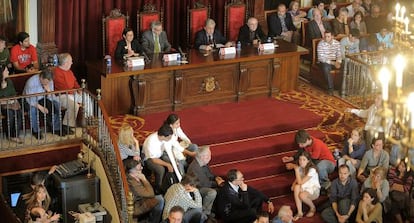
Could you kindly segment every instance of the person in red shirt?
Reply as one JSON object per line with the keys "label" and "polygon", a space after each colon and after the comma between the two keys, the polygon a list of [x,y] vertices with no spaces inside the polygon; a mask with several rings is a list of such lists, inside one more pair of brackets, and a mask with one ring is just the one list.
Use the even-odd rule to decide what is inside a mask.
{"label": "person in red shirt", "polygon": [[[56,91],[76,89],[79,89],[80,87],[73,72],[70,69],[72,65],[72,56],[68,53],[63,53],[58,55],[59,62],[59,66],[54,69],[54,73],[53,77],[54,85]],[[66,94],[60,94],[59,98],[60,100],[61,106],[67,109],[61,124],[72,127],[76,127],[76,119],[79,109],[80,105],[82,102],[82,92],[71,91]]]}
{"label": "person in red shirt", "polygon": [[318,164],[317,165],[319,176],[319,180],[321,185],[321,189],[325,192],[329,189],[330,185],[330,181],[328,175],[334,171],[336,164],[336,162],[331,152],[326,144],[321,140],[310,136],[306,130],[300,129],[302,130],[298,130],[295,136],[295,141],[300,148],[299,152],[295,156],[291,157],[286,156],[281,159],[285,163],[295,160],[302,150],[309,152],[314,163]]}
{"label": "person in red shirt", "polygon": [[28,33],[24,32],[20,32],[17,36],[18,43],[11,48],[10,56],[10,60],[12,63],[15,70],[15,73],[32,72],[37,71],[39,68],[37,53],[36,48],[32,45],[30,43],[30,37]]}

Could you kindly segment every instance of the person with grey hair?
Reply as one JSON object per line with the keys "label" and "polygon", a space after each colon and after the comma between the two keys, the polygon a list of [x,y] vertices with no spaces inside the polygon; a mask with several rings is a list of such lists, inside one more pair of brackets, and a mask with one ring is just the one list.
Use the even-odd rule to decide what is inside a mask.
{"label": "person with grey hair", "polygon": [[167,52],[171,50],[171,45],[168,40],[166,32],[163,29],[162,23],[159,21],[153,21],[151,24],[151,30],[149,30],[145,31],[142,35],[142,46],[144,50],[145,53],[150,54],[158,53]]}
{"label": "person with grey hair", "polygon": [[231,42],[227,42],[226,38],[223,36],[219,30],[215,29],[216,24],[214,20],[210,18],[206,20],[204,28],[196,33],[196,35],[194,43],[194,48],[208,51],[213,49],[216,48],[223,47],[221,46],[229,47],[232,45]]}
{"label": "person with grey hair", "polygon": [[281,206],[278,212],[278,214],[272,221],[272,223],[292,223],[293,219],[293,212],[290,206],[284,205],[282,206]]}
{"label": "person with grey hair", "polygon": [[190,164],[187,173],[193,174],[198,178],[199,182],[198,186],[200,193],[202,197],[203,211],[209,218],[214,218],[211,212],[212,207],[216,197],[217,193],[216,189],[224,183],[224,180],[219,176],[215,176],[210,169],[208,165],[211,159],[211,152],[209,146],[203,146],[199,147],[194,160]]}
{"label": "person with grey hair", "polygon": [[[38,139],[38,140],[43,139],[43,134],[40,130],[39,125],[43,120],[47,120],[44,124],[46,130],[51,132],[58,135],[63,136],[67,135],[67,131],[65,128],[61,128],[60,112],[61,112],[58,98],[53,94],[46,94],[54,91],[53,75],[51,69],[44,69],[38,74],[31,76],[27,81],[23,90],[23,95],[39,94],[39,95],[25,98],[27,102],[30,106],[30,110],[29,114],[32,132],[32,135]],[[46,118],[38,118],[39,113],[42,116],[46,116]]]}
{"label": "person with grey hair", "polygon": [[250,17],[245,25],[244,25],[240,28],[238,37],[238,41],[240,41],[242,45],[256,45],[260,43],[265,41],[266,36],[262,30],[262,29],[256,18],[252,17]]}

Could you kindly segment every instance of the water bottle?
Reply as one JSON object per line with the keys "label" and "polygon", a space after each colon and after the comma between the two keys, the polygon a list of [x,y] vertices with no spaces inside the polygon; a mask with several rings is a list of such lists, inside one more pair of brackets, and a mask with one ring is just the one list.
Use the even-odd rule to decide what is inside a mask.
{"label": "water bottle", "polygon": [[181,53],[178,53],[177,56],[177,62],[180,63],[181,63]]}
{"label": "water bottle", "polygon": [[106,61],[106,65],[109,67],[112,65],[111,58],[107,58]]}
{"label": "water bottle", "polygon": [[237,50],[239,50],[240,52],[241,48],[241,43],[239,40],[236,45]]}
{"label": "water bottle", "polygon": [[54,54],[53,57],[53,66],[58,66],[58,58],[57,54]]}

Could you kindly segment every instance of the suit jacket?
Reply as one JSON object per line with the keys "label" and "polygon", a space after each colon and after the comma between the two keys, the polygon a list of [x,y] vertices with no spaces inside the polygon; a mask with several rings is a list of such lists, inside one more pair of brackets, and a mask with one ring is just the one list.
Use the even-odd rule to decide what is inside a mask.
{"label": "suit jacket", "polygon": [[[238,41],[240,41],[242,45],[248,45],[252,44],[253,41],[250,40],[250,30],[247,24],[246,24],[242,26],[239,31]],[[254,32],[254,39],[258,39],[262,42],[266,42],[265,41],[266,36],[262,30],[260,25],[259,24],[257,28]]]}
{"label": "suit jacket", "polygon": [[[275,14],[271,14],[268,19],[268,27],[269,31],[268,36],[274,37],[276,36],[280,36],[282,32],[282,27],[281,22],[279,18],[277,13],[273,13]],[[291,13],[286,13],[285,21],[288,31],[296,31],[296,27],[294,26],[292,18],[290,14]]]}
{"label": "suit jacket", "polygon": [[[142,36],[142,46],[146,54],[153,54],[154,52],[154,39],[153,32],[150,30],[148,30],[144,32]],[[159,37],[160,51],[163,52],[167,52],[171,50],[171,45],[168,41],[167,35],[166,35],[165,31],[162,31]]]}
{"label": "suit jacket", "polygon": [[[197,50],[202,45],[209,45],[209,43],[206,31],[203,29],[199,31],[196,34],[194,46]],[[213,41],[217,44],[226,44],[227,41],[225,37],[216,29],[213,34]]]}
{"label": "suit jacket", "polygon": [[[322,38],[322,33],[321,33],[318,25],[315,20],[313,20],[309,22],[308,25],[306,32],[306,45],[308,46],[312,46],[312,39],[315,39]],[[324,25],[325,30],[331,30],[332,32],[332,29],[329,21],[322,21],[323,27]]]}
{"label": "suit jacket", "polygon": [[[122,60],[124,55],[128,53],[128,50],[125,48],[126,46],[127,45],[125,39],[118,41],[117,46],[115,52],[115,58],[118,60]],[[142,46],[139,44],[138,40],[134,39],[131,43],[131,49],[136,53],[142,54],[143,50]]]}
{"label": "suit jacket", "polygon": [[197,159],[193,159],[187,170],[187,174],[192,173],[197,177],[199,181],[198,186],[201,188],[205,187],[208,188],[217,188],[218,186],[216,181],[215,180],[215,176],[207,165],[203,166],[200,166],[199,161],[198,163]]}
{"label": "suit jacket", "polygon": [[216,210],[217,210],[219,216],[224,218],[229,215],[232,211],[239,210],[248,210],[249,208],[249,202],[250,204],[249,198],[248,191],[242,191],[238,192],[234,190],[231,186],[229,182],[226,182],[223,186],[219,191],[218,195],[216,197],[217,206]]}

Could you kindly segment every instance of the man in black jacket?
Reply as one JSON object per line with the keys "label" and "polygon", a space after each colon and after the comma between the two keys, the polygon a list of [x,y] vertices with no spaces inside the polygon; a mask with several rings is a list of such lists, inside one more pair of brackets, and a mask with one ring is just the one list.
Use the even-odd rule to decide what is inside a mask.
{"label": "man in black jacket", "polygon": [[285,41],[291,42],[293,33],[293,31],[296,31],[296,27],[294,26],[292,18],[290,14],[285,12],[287,11],[285,4],[279,4],[277,14],[271,14],[268,19],[268,27],[269,31],[268,36],[272,37],[276,37],[278,36],[282,37]]}
{"label": "man in black jacket", "polygon": [[240,29],[238,39],[238,41],[240,41],[242,45],[255,45],[261,42],[264,42],[265,38],[265,35],[260,26],[257,19],[251,16],[248,20],[247,24],[243,25]]}
{"label": "man in black jacket", "polygon": [[273,213],[274,209],[273,203],[269,199],[268,197],[261,192],[251,187],[248,187],[244,182],[244,178],[242,173],[236,169],[230,169],[227,174],[227,181],[220,190],[216,199],[217,205],[217,212],[220,217],[226,222],[251,223],[256,219],[256,213],[261,210],[263,202],[267,202],[268,206],[268,212]]}
{"label": "man in black jacket", "polygon": [[227,41],[225,37],[221,34],[221,32],[216,29],[215,28],[216,22],[212,19],[207,19],[204,28],[196,33],[195,42],[194,46],[196,49],[207,50],[212,50],[212,49],[224,46],[228,47],[231,46],[231,43]]}

